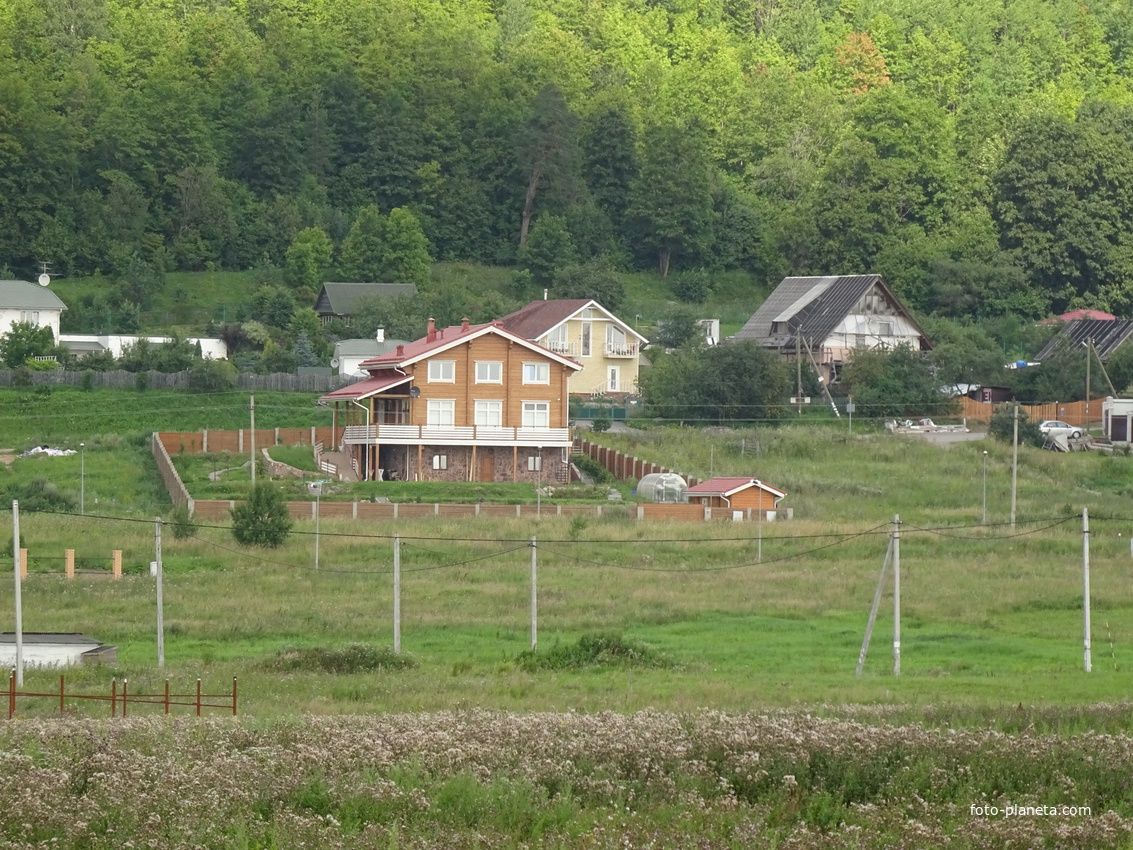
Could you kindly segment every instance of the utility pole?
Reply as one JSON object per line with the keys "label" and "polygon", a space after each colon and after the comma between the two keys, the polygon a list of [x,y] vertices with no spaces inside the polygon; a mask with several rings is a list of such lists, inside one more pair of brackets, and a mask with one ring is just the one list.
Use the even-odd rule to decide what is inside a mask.
{"label": "utility pole", "polygon": [[1091,360],[1090,353],[1093,347],[1091,338],[1087,338],[1086,342],[1087,346],[1086,382],[1085,405],[1085,417],[1084,430],[1088,435],[1090,424],[1090,418]]}
{"label": "utility pole", "polygon": [[893,671],[895,676],[900,675],[900,529],[899,515],[895,514],[893,520],[893,552],[892,561],[894,576],[894,585],[893,589],[894,601],[894,626],[893,649],[894,666]]}
{"label": "utility pole", "polygon": [[394,632],[393,646],[395,654],[399,654],[401,649],[400,619],[400,539],[399,535],[395,533],[393,544],[393,585],[393,610]]}
{"label": "utility pole", "polygon": [[797,389],[797,410],[801,416],[802,404],[801,369],[801,339],[799,331],[796,331],[795,339],[796,347],[796,367]]}
{"label": "utility pole", "polygon": [[254,485],[256,478],[256,461],[255,438],[254,394],[250,394],[250,411],[251,433],[251,480]]}
{"label": "utility pole", "polygon": [[1013,419],[1013,444],[1012,477],[1010,507],[1010,527],[1013,532],[1015,528],[1017,493],[1018,442],[1018,431],[1019,409],[1018,401],[1014,404]]}
{"label": "utility pole", "polygon": [[536,539],[533,534],[530,539],[531,557],[531,652],[537,650],[537,560]]}
{"label": "utility pole", "polygon": [[1084,507],[1082,512],[1083,530],[1083,571],[1084,593],[1083,611],[1084,617],[1084,669],[1087,673],[1092,671],[1091,654],[1091,613],[1089,567],[1089,533],[1088,510]]}
{"label": "utility pole", "polygon": [[17,500],[13,500],[12,504],[13,526],[13,545],[15,590],[14,594],[15,614],[16,686],[23,686],[23,643],[22,620],[20,539],[19,524],[19,504]]}
{"label": "utility pole", "polygon": [[164,640],[163,617],[163,575],[162,552],[162,517],[155,517],[155,524],[156,588],[157,616],[157,636],[158,668],[164,667]]}

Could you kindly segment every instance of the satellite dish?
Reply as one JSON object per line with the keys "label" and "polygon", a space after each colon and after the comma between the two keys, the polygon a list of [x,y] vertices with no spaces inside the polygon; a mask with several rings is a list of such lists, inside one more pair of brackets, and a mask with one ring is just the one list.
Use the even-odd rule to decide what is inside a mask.
{"label": "satellite dish", "polygon": [[409,389],[409,395],[413,398],[419,397],[421,392],[419,387],[414,386]]}
{"label": "satellite dish", "polygon": [[50,277],[47,273],[43,273],[39,275],[38,280],[39,285],[45,287],[49,285],[50,281]]}
{"label": "satellite dish", "polygon": [[330,366],[333,368],[337,368],[339,365],[339,359],[337,358],[333,358],[330,362]]}

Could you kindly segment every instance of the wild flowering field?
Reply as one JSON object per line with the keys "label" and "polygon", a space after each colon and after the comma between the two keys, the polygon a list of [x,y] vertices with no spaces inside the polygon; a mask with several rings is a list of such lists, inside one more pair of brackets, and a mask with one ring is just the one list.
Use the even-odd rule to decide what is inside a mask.
{"label": "wild flowering field", "polygon": [[238,720],[143,718],[118,721],[17,719],[0,727],[0,848],[67,847],[98,848],[743,848],[925,848],[1127,847],[1133,835],[1133,747],[1127,737],[1090,733],[1072,736],[958,730],[920,724],[890,725],[798,713],[512,713],[471,711],[300,719],[260,724]]}

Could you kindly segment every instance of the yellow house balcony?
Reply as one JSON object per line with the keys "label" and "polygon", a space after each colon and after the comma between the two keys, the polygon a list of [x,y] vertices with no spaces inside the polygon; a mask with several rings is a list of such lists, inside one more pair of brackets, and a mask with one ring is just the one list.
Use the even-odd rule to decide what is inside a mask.
{"label": "yellow house balcony", "polygon": [[604,353],[607,358],[632,358],[638,355],[638,343],[613,343],[607,342],[604,347]]}

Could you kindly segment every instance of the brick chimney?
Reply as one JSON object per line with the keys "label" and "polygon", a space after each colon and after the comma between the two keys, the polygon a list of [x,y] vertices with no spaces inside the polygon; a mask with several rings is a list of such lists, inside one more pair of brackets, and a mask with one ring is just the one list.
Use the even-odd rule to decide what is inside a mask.
{"label": "brick chimney", "polygon": [[398,344],[396,350],[396,354],[399,358],[404,356],[404,344]]}
{"label": "brick chimney", "polygon": [[434,318],[430,317],[427,323],[427,341],[431,343],[436,340],[437,336]]}
{"label": "brick chimney", "polygon": [[463,316],[461,324],[461,332],[463,333],[468,331],[469,327],[469,319]]}

